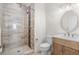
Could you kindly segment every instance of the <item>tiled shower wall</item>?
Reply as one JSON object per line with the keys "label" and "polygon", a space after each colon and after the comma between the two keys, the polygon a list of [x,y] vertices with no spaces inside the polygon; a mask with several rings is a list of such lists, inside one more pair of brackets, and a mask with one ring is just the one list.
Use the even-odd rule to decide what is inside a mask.
{"label": "tiled shower wall", "polygon": [[3,18],[2,16],[2,12],[3,8],[2,9],[2,4],[0,4],[0,48],[1,46],[1,23],[3,22],[1,22]]}
{"label": "tiled shower wall", "polygon": [[[25,9],[21,8],[19,4],[3,4],[3,17],[4,15],[2,22],[2,28],[1,26],[2,30],[2,35],[1,33],[2,37],[1,38],[3,46],[6,48],[4,49],[14,48],[19,47],[17,46],[28,45],[29,44],[28,39],[28,29],[29,31],[28,22],[29,21],[28,16]],[[30,39],[31,44],[31,48],[33,48],[34,44],[34,22],[33,24],[34,21],[32,18],[30,23],[31,23],[30,30],[31,28],[30,32],[31,30],[30,35],[31,35],[30,37],[31,41]],[[33,17],[34,15],[30,15],[30,17],[34,18]],[[34,12],[32,10],[31,14]]]}

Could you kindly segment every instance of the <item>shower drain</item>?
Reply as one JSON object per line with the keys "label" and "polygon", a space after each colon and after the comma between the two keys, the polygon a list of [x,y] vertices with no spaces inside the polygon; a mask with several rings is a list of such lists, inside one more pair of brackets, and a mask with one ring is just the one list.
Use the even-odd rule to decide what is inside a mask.
{"label": "shower drain", "polygon": [[20,52],[20,50],[16,51],[19,52]]}

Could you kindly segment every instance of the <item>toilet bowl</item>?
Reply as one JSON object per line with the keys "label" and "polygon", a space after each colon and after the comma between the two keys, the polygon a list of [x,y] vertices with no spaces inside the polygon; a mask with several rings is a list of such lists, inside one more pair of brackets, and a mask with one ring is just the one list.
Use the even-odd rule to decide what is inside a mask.
{"label": "toilet bowl", "polygon": [[48,53],[49,48],[50,50],[50,44],[48,43],[44,43],[40,44],[40,50],[42,55],[47,55]]}
{"label": "toilet bowl", "polygon": [[52,40],[52,35],[47,35],[44,41],[40,44],[40,48],[41,54],[46,55],[51,54],[51,47],[53,39]]}

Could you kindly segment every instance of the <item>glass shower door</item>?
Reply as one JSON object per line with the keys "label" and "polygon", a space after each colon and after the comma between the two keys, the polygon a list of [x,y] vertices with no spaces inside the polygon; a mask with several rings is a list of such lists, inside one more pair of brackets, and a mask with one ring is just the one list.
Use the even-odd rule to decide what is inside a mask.
{"label": "glass shower door", "polygon": [[[4,49],[3,53],[4,51],[4,54],[10,54],[8,53],[13,54],[14,53],[15,54],[19,52],[20,52],[17,48],[19,48],[19,47],[27,45],[28,47],[28,16],[25,11],[21,8],[20,7],[18,4],[4,4],[4,17],[2,27],[2,42],[4,47],[3,51]],[[16,47],[17,50],[13,52],[12,50],[15,49]]]}

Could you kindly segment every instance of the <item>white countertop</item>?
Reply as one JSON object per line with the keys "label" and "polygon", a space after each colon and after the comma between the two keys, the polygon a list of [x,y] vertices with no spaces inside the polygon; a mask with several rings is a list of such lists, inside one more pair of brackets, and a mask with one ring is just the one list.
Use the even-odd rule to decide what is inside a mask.
{"label": "white countertop", "polygon": [[59,34],[61,35],[57,34],[59,35],[53,35],[53,37],[62,38],[62,39],[74,41],[79,42],[79,35],[75,35],[72,37],[73,36],[69,36],[62,34],[63,35]]}

